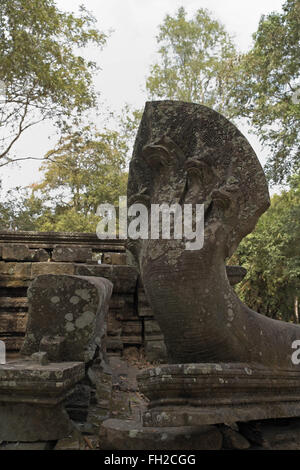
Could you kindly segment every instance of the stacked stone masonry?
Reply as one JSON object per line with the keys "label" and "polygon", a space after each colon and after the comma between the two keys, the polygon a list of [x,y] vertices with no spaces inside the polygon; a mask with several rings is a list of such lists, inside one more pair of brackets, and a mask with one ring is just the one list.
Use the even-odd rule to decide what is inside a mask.
{"label": "stacked stone masonry", "polygon": [[0,340],[5,341],[7,353],[17,353],[22,346],[26,329],[28,312],[27,290],[31,281],[39,275],[48,274],[62,274],[104,277],[112,281],[114,285],[113,295],[111,299],[108,320],[107,350],[110,356],[123,356],[126,349],[133,347],[146,354],[146,360],[164,362],[166,355],[162,334],[146,299],[144,291],[135,268],[127,265],[127,258],[125,248],[114,240],[102,242],[91,234],[20,233],[2,232],[0,236]]}

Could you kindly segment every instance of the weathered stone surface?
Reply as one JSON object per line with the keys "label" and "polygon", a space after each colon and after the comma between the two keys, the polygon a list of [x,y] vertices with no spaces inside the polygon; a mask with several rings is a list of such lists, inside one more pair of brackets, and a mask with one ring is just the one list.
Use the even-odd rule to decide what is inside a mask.
{"label": "weathered stone surface", "polygon": [[88,247],[61,245],[56,245],[53,250],[52,255],[52,260],[58,262],[71,262],[86,263],[92,260],[92,249]]}
{"label": "weathered stone surface", "polygon": [[287,419],[281,419],[249,422],[245,423],[239,423],[239,430],[252,444],[258,446],[255,448],[260,448],[270,450],[300,450],[300,422],[299,418],[291,418]]}
{"label": "weathered stone surface", "polygon": [[147,360],[151,362],[167,362],[167,353],[165,344],[163,340],[146,340],[145,343],[145,355]]}
{"label": "weathered stone surface", "polygon": [[54,336],[43,336],[40,342],[40,351],[46,353],[48,358],[53,362],[59,362],[64,356],[64,349],[66,341],[66,338],[61,336],[56,335]]}
{"label": "weathered stone surface", "polygon": [[29,308],[29,320],[24,344],[21,351],[22,355],[30,355],[35,352],[39,351],[41,340],[46,336],[59,336],[65,338],[61,360],[66,361],[88,361],[94,358],[97,347],[102,351],[104,347],[103,339],[106,334],[107,311],[112,290],[112,284],[107,279],[87,277],[60,275],[45,275],[36,277],[28,290]]}
{"label": "weathered stone surface", "polygon": [[75,271],[76,275],[85,276],[97,276],[105,278],[110,280],[113,284],[113,292],[123,294],[133,293],[135,292],[138,274],[135,268],[130,266],[104,265],[75,265]]}
{"label": "weathered stone surface", "polygon": [[9,310],[13,309],[14,311],[17,309],[21,309],[22,311],[26,310],[28,306],[28,302],[26,297],[1,297],[1,306],[0,304],[1,309],[9,309]]}
{"label": "weathered stone surface", "polygon": [[7,441],[22,441],[55,440],[61,438],[70,433],[72,426],[67,414],[61,405],[49,407],[45,407],[23,403],[16,403],[12,404],[0,404],[0,440]]}
{"label": "weathered stone surface", "polygon": [[0,320],[0,332],[1,334],[5,333],[9,333],[13,332],[18,333],[25,333],[27,322],[27,314],[23,313],[15,313],[5,314],[1,313]]}
{"label": "weathered stone surface", "polygon": [[144,330],[145,338],[146,340],[159,341],[163,340],[163,336],[160,328],[156,320],[152,319],[150,320],[148,319],[144,321]]}
{"label": "weathered stone surface", "polygon": [[72,389],[76,383],[83,378],[85,372],[83,363],[66,363],[42,365],[35,363],[31,360],[15,360],[0,366],[0,441],[14,442],[19,441],[28,442],[57,440],[70,434],[72,427],[71,422],[61,403]]}
{"label": "weathered stone surface", "polygon": [[0,271],[1,275],[7,276],[9,279],[9,277],[13,277],[15,279],[30,279],[31,277],[31,263],[9,262],[1,261],[0,264]]}
{"label": "weathered stone surface", "polygon": [[39,249],[32,250],[32,254],[31,255],[32,261],[37,262],[48,262],[50,258],[50,256],[48,252],[44,249],[43,248],[39,248]]}
{"label": "weathered stone surface", "polygon": [[116,336],[120,337],[122,330],[122,322],[116,319],[116,315],[110,309],[108,316],[108,320],[107,331],[108,335],[112,336]]}
{"label": "weathered stone surface", "polygon": [[68,436],[64,438],[59,440],[55,446],[54,450],[62,450],[66,451],[77,450],[83,450],[86,448],[86,444],[83,437],[79,431],[75,429],[74,429],[72,433]]}
{"label": "weathered stone surface", "polygon": [[103,258],[103,264],[122,265],[126,265],[127,263],[127,257],[126,253],[104,253]]}
{"label": "weathered stone surface", "polygon": [[1,401],[10,402],[14,403],[20,401],[30,402],[30,399],[38,401],[39,397],[41,402],[51,404],[56,404],[60,402],[65,393],[69,391],[74,385],[84,377],[84,363],[75,362],[51,363],[44,366],[34,362],[30,359],[16,359],[4,365],[0,365],[0,393]]}
{"label": "weathered stone surface", "polygon": [[19,336],[15,336],[12,334],[11,336],[3,335],[0,336],[0,339],[5,342],[7,352],[8,351],[19,351],[23,344],[24,338],[25,337]]}
{"label": "weathered stone surface", "polygon": [[120,338],[108,337],[106,341],[107,349],[108,352],[117,353],[121,353],[124,347],[124,345]]}
{"label": "weathered stone surface", "polygon": [[100,444],[100,449],[105,450],[219,450],[222,446],[222,435],[216,427],[210,426],[195,427],[167,428],[162,429],[156,428],[143,428],[141,423],[135,422],[131,420],[110,419],[102,423],[99,434]]}
{"label": "weathered stone surface", "polygon": [[81,383],[76,385],[73,392],[68,397],[64,403],[67,409],[70,408],[88,408],[90,402],[91,396],[91,387],[87,385]]}
{"label": "weathered stone surface", "polygon": [[49,441],[47,442],[24,442],[4,443],[0,444],[0,450],[21,451],[29,451],[36,450],[40,451],[45,450],[52,450],[53,448],[53,442]]}
{"label": "weathered stone surface", "polygon": [[36,352],[32,354],[30,358],[31,358],[32,361],[37,363],[43,366],[48,365],[49,363],[49,361],[48,356],[46,352]]}
{"label": "weathered stone surface", "polygon": [[244,450],[250,448],[251,444],[250,443],[243,435],[227,426],[223,425],[218,428],[221,432],[223,436],[223,448],[231,450],[232,449],[240,450]]}
{"label": "weathered stone surface", "polygon": [[74,265],[70,263],[54,263],[45,262],[41,263],[32,263],[31,276],[33,279],[38,276],[43,275],[49,275],[53,274],[58,275],[73,275],[75,270]]}
{"label": "weathered stone surface", "polygon": [[143,340],[142,339],[142,325],[140,321],[126,321],[122,322],[122,333],[121,340],[122,340],[124,344],[142,344]]}
{"label": "weathered stone surface", "polygon": [[194,425],[203,425],[274,418],[295,417],[300,414],[300,379],[298,371],[274,370],[258,365],[238,363],[204,363],[197,364],[162,365],[153,369],[145,370],[137,376],[140,392],[150,399],[149,407],[144,416],[144,425],[152,427],[158,426],[164,427]]}
{"label": "weathered stone surface", "polygon": [[136,259],[147,296],[165,339],[170,363],[238,362],[262,364],[275,369],[300,370],[300,365],[294,365],[291,361],[291,344],[300,337],[300,326],[277,321],[257,314],[244,305],[231,287],[226,274],[225,261],[235,250],[243,238],[253,230],[261,214],[266,211],[270,204],[268,189],[264,173],[255,153],[244,136],[223,116],[209,108],[201,105],[176,101],[147,102],[138,132],[129,171],[128,192],[128,203],[142,202],[148,206],[152,204],[204,204],[205,212],[204,243],[202,249],[187,249],[186,239],[146,239],[128,240],[128,247]]}
{"label": "weathered stone surface", "polygon": [[31,253],[29,248],[27,245],[19,244],[3,244],[2,247],[2,256],[3,260],[12,261],[21,261],[30,260],[31,258]]}

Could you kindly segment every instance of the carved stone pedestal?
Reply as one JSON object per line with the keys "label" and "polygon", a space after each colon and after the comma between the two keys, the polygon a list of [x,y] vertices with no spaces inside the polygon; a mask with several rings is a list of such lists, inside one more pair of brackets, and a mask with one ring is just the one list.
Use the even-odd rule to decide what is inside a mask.
{"label": "carved stone pedestal", "polygon": [[144,427],[162,427],[195,426],[244,421],[259,420],[300,416],[300,373],[296,370],[274,370],[258,365],[242,363],[201,363],[197,364],[185,364],[167,365],[144,371],[138,376],[139,390],[151,400],[143,418]]}
{"label": "carved stone pedestal", "polygon": [[15,360],[0,366],[0,441],[8,441],[12,442],[23,441],[27,442],[56,440],[67,436],[72,430],[72,424],[62,404],[65,398],[73,391],[75,384],[81,380],[85,374],[84,363],[77,362],[51,363],[47,365],[41,365],[28,360]]}

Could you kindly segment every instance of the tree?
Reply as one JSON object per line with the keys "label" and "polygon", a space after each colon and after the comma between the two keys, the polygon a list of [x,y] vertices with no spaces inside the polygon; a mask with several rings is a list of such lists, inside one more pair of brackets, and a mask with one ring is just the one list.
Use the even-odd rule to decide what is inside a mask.
{"label": "tree", "polygon": [[231,98],[229,98],[229,88],[233,85],[235,78],[235,66],[237,58],[236,50],[230,37],[220,23],[212,17],[206,9],[199,9],[192,20],[187,20],[185,8],[181,7],[174,17],[167,15],[159,28],[159,34],[156,39],[160,45],[159,52],[159,60],[151,67],[149,76],[146,82],[146,88],[151,99],[155,98],[164,99],[174,99],[199,103],[212,107],[216,110],[224,113],[227,117],[231,117]]}
{"label": "tree", "polygon": [[254,128],[262,143],[268,146],[270,150],[270,155],[265,168],[270,181],[274,183],[285,183],[289,175],[296,173],[300,170],[299,134],[300,120],[300,83],[299,76],[300,54],[299,46],[300,42],[300,5],[299,0],[285,0],[282,13],[272,13],[261,18],[257,32],[253,35],[254,44],[251,50],[240,57],[238,79],[235,86],[231,90],[231,96],[235,103],[235,116],[246,117]]}
{"label": "tree", "polygon": [[0,230],[8,230],[17,231],[15,230],[32,231],[37,230],[39,220],[45,213],[47,209],[47,204],[44,198],[35,194],[33,188],[26,188],[16,187],[16,188],[9,190],[3,199],[0,203]]}
{"label": "tree", "polygon": [[126,158],[128,150],[125,138],[121,137],[117,132],[107,130],[100,132],[88,125],[61,138],[56,147],[48,152],[42,165],[43,177],[41,183],[33,185],[20,191],[20,187],[10,193],[6,201],[0,208],[2,215],[1,229],[49,231],[68,231],[91,232],[96,231],[96,226],[100,219],[96,214],[98,205],[102,203],[109,203],[118,206],[120,196],[126,195],[127,180],[126,165]]}
{"label": "tree", "polygon": [[231,260],[231,264],[241,264],[248,270],[245,278],[237,288],[238,293],[244,302],[257,311],[268,316],[282,320],[299,322],[299,313],[297,305],[300,293],[300,174],[290,179],[290,189],[285,191],[280,195],[273,195],[271,207],[260,219],[255,230],[242,241],[236,253]]}
{"label": "tree", "polygon": [[2,130],[0,138],[0,152],[1,166],[9,162],[26,158],[18,158],[12,154],[14,145],[25,131],[39,122],[50,120],[62,130],[72,123],[78,123],[85,110],[95,107],[97,97],[92,84],[93,74],[97,69],[96,64],[83,58],[77,51],[91,43],[101,47],[105,44],[106,36],[95,28],[96,19],[81,6],[79,16],[59,11],[53,0],[0,0],[0,80],[2,91],[2,99],[0,103],[0,126]]}

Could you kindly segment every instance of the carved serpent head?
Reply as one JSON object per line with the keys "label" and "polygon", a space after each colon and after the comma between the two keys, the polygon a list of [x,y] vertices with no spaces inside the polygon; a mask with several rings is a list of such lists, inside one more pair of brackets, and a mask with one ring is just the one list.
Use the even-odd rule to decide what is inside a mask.
{"label": "carved serpent head", "polygon": [[[260,216],[269,206],[269,193],[263,170],[254,151],[247,140],[235,126],[223,116],[209,108],[197,104],[174,101],[147,102],[137,135],[129,171],[128,194],[128,203],[142,202],[149,207],[152,204],[182,204],[192,203],[205,204],[205,242],[207,246],[212,246],[217,242],[222,245],[224,258],[232,254],[244,236],[251,232]],[[139,240],[129,241],[129,249],[138,254],[142,245]]]}

